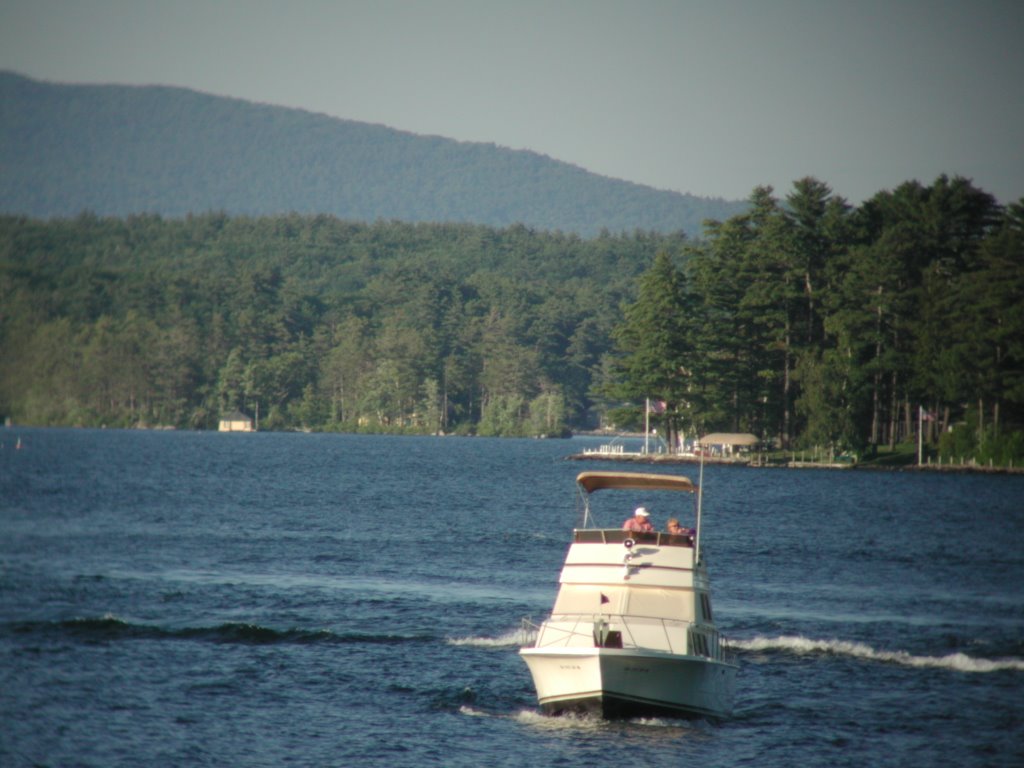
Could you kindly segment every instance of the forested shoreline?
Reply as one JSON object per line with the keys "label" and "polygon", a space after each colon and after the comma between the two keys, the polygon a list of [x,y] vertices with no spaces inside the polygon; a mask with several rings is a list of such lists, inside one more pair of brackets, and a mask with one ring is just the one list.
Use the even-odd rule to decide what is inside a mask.
{"label": "forested shoreline", "polygon": [[620,353],[615,391],[621,398],[656,391],[665,403],[663,418],[670,432],[728,429],[753,432],[784,449],[816,446],[832,452],[872,450],[915,438],[920,420],[927,444],[945,459],[971,456],[998,463],[1024,458],[1024,212],[1024,199],[1005,208],[966,179],[941,176],[930,187],[911,181],[853,208],[817,179],[801,179],[781,202],[769,187],[754,189],[749,212],[722,222],[708,222],[703,242],[686,246],[683,270],[662,255],[640,282],[639,296],[615,331]]}
{"label": "forested shoreline", "polygon": [[236,217],[213,213],[168,220],[154,215],[43,220],[0,216],[0,412],[19,424],[213,429],[221,414],[237,409],[259,416],[260,428],[496,435],[555,435],[608,420],[623,428],[639,424],[645,397],[666,404],[658,422],[672,434],[714,429],[750,431],[782,447],[813,446],[859,451],[904,440],[914,431],[918,406],[927,408],[930,441],[954,450],[1024,455],[1024,201],[1004,207],[965,179],[940,177],[928,187],[913,181],[852,207],[816,179],[801,179],[782,200],[769,188],[754,189],[747,213],[706,224],[702,240],[640,231],[589,238],[516,226],[501,228],[462,224],[357,223],[324,216]]}
{"label": "forested shoreline", "polygon": [[221,413],[238,409],[259,418],[260,428],[508,434],[558,434],[583,417],[590,404],[589,391],[621,302],[632,293],[635,278],[662,248],[678,253],[684,236],[637,233],[584,240],[575,235],[458,224],[353,223],[326,216],[230,217],[216,213],[177,219],[148,216],[40,221],[14,217],[0,218],[3,359],[0,363],[0,408],[18,422],[47,425],[164,426],[214,429]]}

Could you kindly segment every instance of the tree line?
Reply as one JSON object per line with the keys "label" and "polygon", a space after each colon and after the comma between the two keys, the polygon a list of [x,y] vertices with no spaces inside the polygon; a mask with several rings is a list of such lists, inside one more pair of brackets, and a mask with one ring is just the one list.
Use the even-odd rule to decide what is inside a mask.
{"label": "tree line", "polygon": [[63,221],[0,217],[0,412],[17,422],[47,425],[163,426],[214,429],[221,415],[237,409],[259,419],[259,428],[467,433],[495,435],[559,434],[588,418],[592,375],[607,347],[619,304],[631,294],[633,281],[660,249],[678,250],[685,237],[641,232],[583,239],[571,234],[459,224],[353,223],[326,216],[234,217],[214,213],[175,220],[149,215],[110,219],[87,214]]}
{"label": "tree line", "polygon": [[768,187],[754,189],[747,212],[722,222],[707,222],[703,241],[686,245],[681,265],[662,253],[639,282],[639,294],[614,332],[618,353],[608,393],[620,397],[656,396],[667,405],[662,420],[669,434],[694,433],[712,428],[751,432],[781,448],[820,446],[834,453],[870,451],[912,438],[922,417],[929,442],[948,457],[983,456],[1002,462],[1024,453],[1024,199],[1005,208],[966,179],[942,176],[929,186],[911,181],[853,207],[815,178],[800,179],[783,201]]}
{"label": "tree line", "polygon": [[927,411],[929,438],[953,453],[1024,454],[1020,431],[1024,407],[1024,201],[1004,207],[966,179],[941,177],[929,186],[911,181],[853,207],[817,179],[799,179],[783,200],[769,188],[754,189],[744,214],[706,223],[702,239],[640,231],[588,238],[515,226],[503,228],[461,224],[357,223],[326,216],[232,217],[217,212],[169,220],[155,215],[42,220],[0,216],[0,412],[16,422],[47,425],[214,427],[222,414],[238,409],[259,418],[259,428],[551,436],[602,423],[638,428],[647,397],[666,404],[657,418],[671,437],[714,429],[751,432],[784,448],[819,446],[858,452],[903,441],[914,433],[919,406]]}

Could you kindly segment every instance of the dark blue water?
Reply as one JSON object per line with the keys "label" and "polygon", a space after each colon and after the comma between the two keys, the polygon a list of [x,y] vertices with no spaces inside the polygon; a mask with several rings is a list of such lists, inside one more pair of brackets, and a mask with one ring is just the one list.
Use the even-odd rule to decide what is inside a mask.
{"label": "dark blue water", "polygon": [[717,619],[741,666],[734,718],[719,724],[658,719],[618,722],[539,716],[528,672],[516,654],[520,617],[541,618],[549,608],[576,511],[573,478],[582,469],[608,466],[562,460],[585,442],[317,435],[176,433],[7,429],[0,436],[0,766],[173,765],[565,766],[1024,765],[1024,477],[707,468],[705,479],[705,533]]}

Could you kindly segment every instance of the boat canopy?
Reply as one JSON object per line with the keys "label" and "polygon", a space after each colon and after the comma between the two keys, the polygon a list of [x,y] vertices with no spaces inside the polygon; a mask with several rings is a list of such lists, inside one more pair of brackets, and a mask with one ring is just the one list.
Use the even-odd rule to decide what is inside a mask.
{"label": "boat canopy", "polygon": [[698,489],[687,477],[647,473],[613,472],[581,472],[577,478],[577,484],[588,493],[608,489],[630,489],[676,491],[694,492]]}

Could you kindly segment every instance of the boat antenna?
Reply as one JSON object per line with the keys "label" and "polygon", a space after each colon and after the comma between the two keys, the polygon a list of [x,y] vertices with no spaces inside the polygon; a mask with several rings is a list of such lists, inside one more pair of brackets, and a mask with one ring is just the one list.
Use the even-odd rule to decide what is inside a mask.
{"label": "boat antenna", "polygon": [[700,548],[702,505],[704,466],[704,453],[702,448],[700,456],[699,475],[697,494],[696,528],[695,541],[695,562],[699,564],[701,561],[701,552]]}

